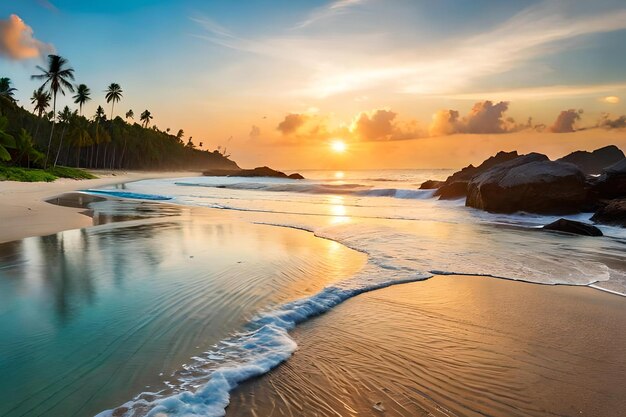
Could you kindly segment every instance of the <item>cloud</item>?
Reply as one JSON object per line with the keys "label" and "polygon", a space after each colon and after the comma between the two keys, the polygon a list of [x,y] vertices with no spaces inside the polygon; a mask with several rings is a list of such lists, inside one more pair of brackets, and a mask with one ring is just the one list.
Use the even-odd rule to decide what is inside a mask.
{"label": "cloud", "polygon": [[277,128],[282,134],[287,136],[294,134],[306,123],[309,118],[309,116],[305,114],[291,113],[286,115],[283,121],[280,122]]}
{"label": "cloud", "polygon": [[309,113],[288,113],[276,128],[285,138],[301,140],[326,140],[334,138],[340,138],[352,141],[389,141],[413,139],[426,136],[420,129],[418,123],[414,120],[401,122],[397,118],[397,113],[390,110],[378,109],[371,111],[359,113],[350,125],[341,124],[337,127],[331,127],[328,118],[322,115]]}
{"label": "cloud", "polygon": [[413,139],[424,136],[420,130],[416,121],[411,121],[401,126],[396,119],[397,113],[389,110],[379,110],[368,112],[363,112],[358,115],[352,124],[350,131],[354,138],[364,141],[393,140],[404,140]]}
{"label": "cloud", "polygon": [[568,109],[570,110],[565,110],[560,113],[552,126],[550,126],[549,130],[554,133],[567,133],[576,131],[575,124],[581,117],[583,110]]}
{"label": "cloud", "polygon": [[41,6],[49,10],[54,12],[58,12],[58,8],[50,1],[48,0],[37,0],[37,3]]}
{"label": "cloud", "polygon": [[50,44],[43,43],[33,37],[34,32],[32,28],[25,23],[19,16],[12,14],[7,20],[0,20],[0,56],[4,56],[13,60],[22,60],[36,58],[54,51],[54,47]]}
{"label": "cloud", "polygon": [[626,128],[626,115],[620,116],[614,119],[611,119],[609,114],[604,114],[602,119],[598,124],[599,127],[607,129],[622,129]]}
{"label": "cloud", "polygon": [[[504,90],[486,91],[481,91],[469,93],[432,95],[433,97],[457,100],[483,100],[487,98],[494,100],[512,101],[523,100],[540,100],[555,99],[573,97],[591,97],[626,89],[626,83],[619,83],[617,84],[572,85],[558,85],[538,87],[529,87]],[[619,103],[619,97],[611,95],[602,98],[601,101],[609,103]]]}
{"label": "cloud", "polygon": [[301,29],[327,19],[346,13],[348,9],[364,2],[366,0],[337,0],[326,6],[316,10],[306,19],[296,24],[294,28]]}
{"label": "cloud", "polygon": [[475,103],[467,116],[461,119],[458,111],[454,110],[441,110],[434,114],[429,130],[430,136],[439,136],[460,133],[485,134],[492,134],[512,132],[528,127],[528,124],[524,125],[519,125],[511,118],[504,118],[504,114],[508,110],[509,102],[502,101],[495,104],[489,100]]}
{"label": "cloud", "polygon": [[261,136],[261,131],[259,127],[255,125],[254,124],[251,128],[249,135],[249,138],[252,139],[256,139]]}

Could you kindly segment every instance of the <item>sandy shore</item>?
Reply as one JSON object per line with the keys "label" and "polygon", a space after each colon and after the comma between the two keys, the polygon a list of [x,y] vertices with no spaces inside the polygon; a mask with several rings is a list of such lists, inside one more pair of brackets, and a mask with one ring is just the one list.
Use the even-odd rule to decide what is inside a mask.
{"label": "sandy shore", "polygon": [[623,416],[626,408],[626,305],[624,298],[587,288],[538,285],[480,277],[438,276],[426,281],[396,286],[354,297],[326,314],[301,325],[292,334],[300,347],[292,358],[267,375],[244,384],[233,393],[227,415],[235,417],[322,416],[407,416],[452,417],[607,416]]}
{"label": "sandy shore", "polygon": [[98,179],[86,180],[59,179],[50,183],[40,182],[32,183],[8,181],[0,181],[0,216],[2,223],[0,230],[0,243],[32,236],[42,236],[65,230],[86,227],[92,225],[92,219],[82,214],[84,209],[63,207],[46,203],[45,200],[66,192],[152,178],[166,178],[195,176],[200,174],[192,172],[124,172],[96,171]]}

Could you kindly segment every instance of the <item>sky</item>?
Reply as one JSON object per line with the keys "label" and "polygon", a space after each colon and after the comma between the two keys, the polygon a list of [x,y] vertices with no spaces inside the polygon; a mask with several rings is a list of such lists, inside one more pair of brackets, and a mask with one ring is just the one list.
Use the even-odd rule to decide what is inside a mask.
{"label": "sky", "polygon": [[[90,116],[100,104],[110,114],[103,92],[112,81],[121,85],[125,93],[115,112],[121,116],[130,108],[137,114],[148,108],[158,128],[182,129],[206,150],[226,146],[233,159],[245,167],[268,165],[282,169],[419,168],[455,168],[480,161],[499,150],[538,151],[554,158],[577,149],[592,149],[614,143],[626,150],[626,96],[626,5],[623,0],[517,0],[513,2],[478,0],[337,0],[333,1],[123,0],[92,2],[73,0],[23,0],[0,2],[0,75],[12,79],[20,104],[32,110],[29,97],[39,84],[29,78],[50,52],[65,56],[75,70],[76,82],[88,84],[94,96],[83,112]],[[59,106],[76,107],[69,96],[59,98]],[[346,152],[334,152],[337,140],[346,144]]]}

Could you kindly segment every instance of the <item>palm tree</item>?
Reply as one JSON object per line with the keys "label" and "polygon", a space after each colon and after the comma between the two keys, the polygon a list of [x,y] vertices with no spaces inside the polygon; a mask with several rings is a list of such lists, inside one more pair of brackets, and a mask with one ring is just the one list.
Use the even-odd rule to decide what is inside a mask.
{"label": "palm tree", "polygon": [[16,144],[13,136],[9,135],[6,131],[8,124],[8,120],[5,116],[0,116],[0,161],[7,161],[12,160],[7,148],[15,148]]}
{"label": "palm tree", "polygon": [[114,104],[120,101],[123,96],[123,91],[120,85],[116,83],[111,83],[106,91],[106,99],[107,103],[112,102],[111,120],[115,119],[114,118],[113,114],[114,108]]}
{"label": "palm tree", "polygon": [[19,135],[16,138],[16,147],[19,153],[16,163],[20,163],[25,155],[27,158],[27,167],[30,168],[30,162],[32,161],[38,163],[44,160],[45,155],[39,151],[34,147],[33,140],[30,134],[23,128],[22,128]]}
{"label": "palm tree", "polygon": [[142,120],[142,125],[143,125],[145,129],[150,123],[150,121],[154,118],[148,110],[146,110],[141,114],[140,119],[141,122]]}
{"label": "palm tree", "polygon": [[103,108],[99,105],[94,116],[94,120],[96,121],[96,127],[95,129],[96,133],[95,138],[96,150],[95,163],[97,167],[100,145],[100,140],[99,125],[101,121],[105,120],[105,113]]}
{"label": "palm tree", "polygon": [[62,146],[66,130],[70,122],[72,117],[75,116],[75,113],[72,113],[68,106],[65,106],[62,112],[59,112],[58,117],[59,121],[63,124],[63,130],[61,136],[60,142],[58,148],[54,163],[54,167],[56,167]]}
{"label": "palm tree", "polygon": [[65,95],[64,87],[71,92],[74,92],[74,87],[69,80],[74,80],[74,70],[66,65],[68,64],[66,59],[57,55],[48,55],[48,68],[46,69],[40,66],[36,67],[43,73],[30,76],[33,79],[46,80],[42,86],[45,87],[48,85],[53,97],[53,112],[52,127],[49,140],[46,158],[44,165],[44,169],[47,167],[52,139],[54,131],[55,123],[56,104],[57,94],[60,92]]}
{"label": "palm tree", "polygon": [[31,103],[35,106],[34,109],[38,114],[39,117],[41,118],[46,111],[50,104],[51,96],[49,92],[45,92],[43,86],[38,89],[33,91],[33,94],[31,98]]}
{"label": "palm tree", "polygon": [[179,129],[179,130],[176,135],[176,137],[178,140],[178,141],[182,143],[182,138],[184,137],[184,133],[183,129]]}
{"label": "palm tree", "polygon": [[14,97],[14,93],[18,89],[11,87],[12,81],[7,77],[2,77],[0,80],[0,96],[6,99],[12,103],[16,103],[16,99]]}
{"label": "palm tree", "polygon": [[128,120],[134,119],[134,113],[132,109],[130,109],[130,110],[126,112],[125,117]]}
{"label": "palm tree", "polygon": [[79,105],[79,112],[82,117],[82,111],[83,105],[87,102],[91,100],[90,93],[91,95],[90,89],[84,84],[79,84],[76,89],[76,95],[73,95],[74,103]]}

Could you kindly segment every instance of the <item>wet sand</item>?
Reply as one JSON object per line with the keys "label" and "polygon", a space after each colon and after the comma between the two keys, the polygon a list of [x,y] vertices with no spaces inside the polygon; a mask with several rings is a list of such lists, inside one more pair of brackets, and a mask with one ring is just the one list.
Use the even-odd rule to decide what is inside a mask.
{"label": "wet sand", "polygon": [[396,286],[355,297],[326,314],[301,325],[292,334],[300,347],[292,358],[265,376],[245,383],[233,393],[227,415],[232,417],[325,416],[573,416],[618,417],[626,414],[626,300],[622,297],[583,287],[547,286],[480,277],[438,276],[426,281]]}
{"label": "wet sand", "polygon": [[6,242],[33,236],[43,236],[66,230],[91,226],[94,222],[87,216],[83,215],[84,209],[63,207],[48,204],[45,200],[65,192],[89,188],[95,188],[120,183],[152,178],[166,178],[195,176],[200,174],[192,172],[125,172],[93,171],[99,179],[86,180],[59,179],[51,183],[41,182],[32,183],[9,181],[0,181],[0,217],[3,221],[0,231],[0,242]]}

